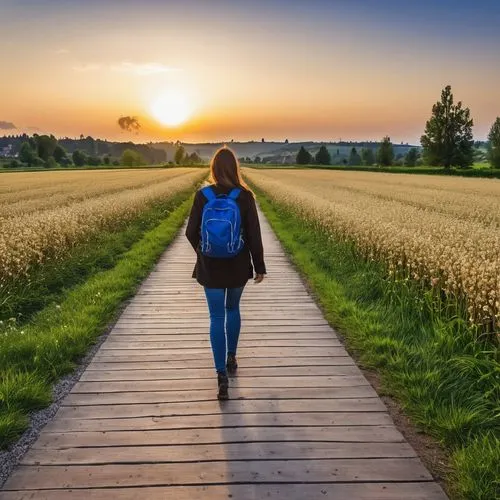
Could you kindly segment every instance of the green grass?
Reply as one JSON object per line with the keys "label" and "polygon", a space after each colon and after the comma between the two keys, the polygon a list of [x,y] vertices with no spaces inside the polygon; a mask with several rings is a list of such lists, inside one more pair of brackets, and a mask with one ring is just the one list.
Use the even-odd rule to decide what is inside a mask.
{"label": "green grass", "polygon": [[416,426],[438,440],[449,455],[452,469],[448,478],[449,491],[453,498],[472,500],[493,500],[499,486],[500,443],[499,434],[500,415],[499,396],[500,371],[497,346],[478,342],[476,333],[456,312],[459,308],[445,306],[408,280],[390,281],[385,268],[376,262],[368,262],[360,257],[354,244],[332,240],[289,209],[273,202],[257,189],[260,203],[273,228],[296,264],[311,286],[328,319],[344,336],[350,350],[365,367],[375,369],[381,376],[384,391],[396,398]]}
{"label": "green grass", "polygon": [[173,240],[187,215],[192,203],[186,192],[183,201],[177,198],[178,205],[157,226],[144,233],[141,238],[117,259],[110,260],[111,269],[98,271],[76,286],[61,293],[57,304],[50,304],[36,314],[31,321],[22,326],[13,324],[5,328],[0,339],[0,447],[4,448],[17,439],[27,426],[29,412],[50,405],[52,384],[62,376],[72,371],[80,358],[87,352],[89,347],[116,317],[122,302],[133,294],[168,244]]}

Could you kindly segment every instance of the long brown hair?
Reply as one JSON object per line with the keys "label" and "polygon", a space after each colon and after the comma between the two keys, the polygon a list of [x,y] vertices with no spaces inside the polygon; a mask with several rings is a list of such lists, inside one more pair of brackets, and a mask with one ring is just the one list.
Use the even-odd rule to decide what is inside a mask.
{"label": "long brown hair", "polygon": [[226,147],[222,147],[216,151],[211,161],[210,168],[210,176],[209,180],[210,184],[217,184],[229,188],[238,187],[251,193],[255,197],[253,192],[244,181],[241,174],[239,163],[234,152],[230,149]]}

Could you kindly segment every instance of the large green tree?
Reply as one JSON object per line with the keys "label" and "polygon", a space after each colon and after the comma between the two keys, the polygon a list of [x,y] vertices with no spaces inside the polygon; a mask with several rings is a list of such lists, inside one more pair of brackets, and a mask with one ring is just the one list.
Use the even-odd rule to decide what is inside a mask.
{"label": "large green tree", "polygon": [[303,147],[305,146],[301,146],[296,158],[296,163],[300,165],[304,165],[311,164],[312,162],[312,155]]}
{"label": "large green tree", "polygon": [[34,164],[37,157],[36,153],[28,141],[22,143],[19,153],[19,160],[23,163],[27,164],[28,167],[30,167]]}
{"label": "large green tree", "polygon": [[45,162],[47,162],[49,158],[53,156],[58,143],[57,139],[52,135],[34,135],[34,139],[36,143],[37,151],[37,155]]}
{"label": "large green tree", "polygon": [[381,142],[377,151],[377,163],[381,166],[391,166],[393,162],[394,158],[394,153],[392,144],[389,136],[385,136]]}
{"label": "large green tree", "polygon": [[200,164],[202,161],[201,157],[199,156],[197,152],[194,152],[190,155],[186,155],[186,162],[191,165],[193,165]]}
{"label": "large green tree", "polygon": [[181,145],[179,145],[176,151],[174,159],[175,163],[178,164],[178,165],[183,163],[185,158],[186,154],[184,147]]}
{"label": "large green tree", "polygon": [[54,150],[53,155],[54,158],[57,163],[62,164],[66,164],[67,160],[67,153],[65,149],[60,145],[57,145]]}
{"label": "large green tree", "polygon": [[407,151],[404,160],[405,165],[411,167],[415,167],[419,156],[417,148],[412,148]]}
{"label": "large green tree", "polygon": [[492,126],[488,136],[488,160],[490,161],[492,168],[500,168],[500,117],[497,117],[493,125]]}
{"label": "large green tree", "polygon": [[375,162],[375,156],[374,152],[372,148],[363,148],[361,152],[361,157],[363,165],[368,166],[372,166]]}
{"label": "large green tree", "polygon": [[358,166],[362,164],[362,160],[355,147],[353,147],[350,152],[350,154],[348,162],[350,166]]}
{"label": "large green tree", "polygon": [[322,145],[319,150],[316,154],[315,159],[316,163],[320,164],[321,165],[330,165],[331,163],[331,156],[326,146]]}
{"label": "large green tree", "polygon": [[145,163],[144,159],[140,153],[131,149],[126,149],[123,153],[121,159],[121,164],[125,166],[130,166],[128,167],[144,165]]}
{"label": "large green tree", "polygon": [[431,118],[427,121],[424,135],[421,138],[424,160],[428,164],[434,166],[443,166],[448,169],[453,166],[462,167],[467,167],[473,164],[473,137],[472,133],[473,121],[470,116],[470,108],[464,108],[460,100],[455,106],[451,86],[447,85],[441,94],[441,100],[433,105]]}
{"label": "large green tree", "polygon": [[72,154],[72,159],[74,164],[78,167],[84,166],[87,161],[87,155],[83,152],[79,150],[75,150]]}

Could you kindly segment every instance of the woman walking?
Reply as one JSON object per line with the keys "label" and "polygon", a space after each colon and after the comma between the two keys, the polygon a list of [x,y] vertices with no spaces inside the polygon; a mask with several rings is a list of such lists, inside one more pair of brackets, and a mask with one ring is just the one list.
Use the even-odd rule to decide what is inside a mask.
{"label": "woman walking", "polygon": [[221,148],[215,153],[210,166],[210,185],[201,189],[196,194],[185,234],[198,255],[193,275],[204,288],[210,315],[210,337],[215,367],[218,380],[218,400],[228,399],[228,373],[234,375],[237,369],[236,354],[241,325],[240,308],[240,300],[246,283],[253,278],[256,283],[262,282],[266,273],[261,233],[254,195],[242,179],[238,162],[233,152],[227,148]]}

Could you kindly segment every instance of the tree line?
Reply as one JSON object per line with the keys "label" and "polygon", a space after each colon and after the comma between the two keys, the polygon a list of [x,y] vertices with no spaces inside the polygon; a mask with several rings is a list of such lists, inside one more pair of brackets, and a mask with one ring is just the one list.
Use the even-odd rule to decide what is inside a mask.
{"label": "tree line", "polygon": [[52,135],[41,135],[35,134],[31,136],[24,134],[19,136],[6,137],[0,138],[0,145],[12,144],[17,156],[8,162],[7,166],[12,168],[21,167],[36,167],[53,168],[57,167],[108,166],[136,166],[162,163],[166,162],[166,154],[164,150],[154,148],[147,144],[121,143],[113,142],[81,136],[79,140],[66,138],[58,139]]}
{"label": "tree line", "polygon": [[[472,131],[473,123],[469,108],[464,107],[460,100],[456,105],[450,86],[446,86],[441,93],[441,99],[433,106],[431,118],[427,121],[424,133],[421,138],[421,151],[417,148],[411,148],[403,157],[395,158],[393,146],[389,137],[384,137],[376,149],[370,148],[364,148],[359,152],[353,146],[348,159],[344,158],[343,164],[353,166],[371,166],[375,164],[385,167],[395,165],[413,167],[419,164],[434,166],[466,168],[472,166],[476,159],[482,159],[482,155],[475,147]],[[500,168],[500,117],[497,117],[490,130],[487,143],[487,153],[485,157],[490,163],[492,168]],[[296,163],[300,165],[315,164],[330,165],[333,158],[324,144],[314,156],[302,146],[297,154]]]}

